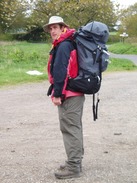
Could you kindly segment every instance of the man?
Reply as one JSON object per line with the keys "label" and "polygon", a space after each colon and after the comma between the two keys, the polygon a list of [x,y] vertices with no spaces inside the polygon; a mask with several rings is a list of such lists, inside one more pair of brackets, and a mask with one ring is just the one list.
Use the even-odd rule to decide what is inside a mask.
{"label": "man", "polygon": [[58,172],[55,173],[55,177],[59,179],[64,179],[80,177],[81,170],[82,166],[82,159],[84,150],[83,149],[83,142],[82,123],[82,119],[83,107],[85,99],[84,95],[78,92],[74,92],[67,89],[67,83],[68,77],[73,77],[73,78],[77,76],[78,69],[77,62],[77,53],[73,44],[71,40],[72,36],[75,31],[74,29],[70,29],[68,25],[64,22],[62,18],[58,16],[53,16],[49,19],[49,23],[44,26],[44,30],[49,32],[53,41],[53,48],[50,53],[48,64],[48,74],[51,85],[47,95],[51,95],[52,100],[53,104],[57,106],[59,115],[60,127],[63,137],[64,144],[67,157],[65,164],[60,166]]}

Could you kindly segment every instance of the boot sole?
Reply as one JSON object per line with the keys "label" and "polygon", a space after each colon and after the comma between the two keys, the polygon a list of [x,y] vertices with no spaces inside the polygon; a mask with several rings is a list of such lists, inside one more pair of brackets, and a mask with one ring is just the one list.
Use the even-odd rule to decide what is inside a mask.
{"label": "boot sole", "polygon": [[78,178],[82,176],[79,174],[70,175],[66,176],[63,176],[55,174],[55,177],[58,179],[69,179]]}

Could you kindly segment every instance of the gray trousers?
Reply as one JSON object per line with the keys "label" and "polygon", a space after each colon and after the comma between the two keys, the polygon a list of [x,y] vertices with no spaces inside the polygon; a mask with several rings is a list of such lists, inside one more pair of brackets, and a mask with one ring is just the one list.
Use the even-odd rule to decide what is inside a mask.
{"label": "gray trousers", "polygon": [[85,96],[74,96],[76,97],[71,97],[65,100],[62,105],[58,106],[59,117],[60,125],[60,129],[62,133],[65,149],[67,156],[67,163],[70,168],[71,169],[76,170],[77,168],[78,170],[81,165],[82,158],[84,153],[83,140],[82,118],[84,101],[85,101]]}

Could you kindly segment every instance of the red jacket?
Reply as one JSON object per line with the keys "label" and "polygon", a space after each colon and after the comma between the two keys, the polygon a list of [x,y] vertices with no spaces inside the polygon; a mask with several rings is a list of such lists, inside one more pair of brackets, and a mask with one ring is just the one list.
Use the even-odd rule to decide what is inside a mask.
{"label": "red jacket", "polygon": [[76,50],[71,40],[72,38],[72,34],[76,31],[73,29],[66,29],[65,27],[65,30],[63,34],[56,40],[53,43],[53,49],[51,50],[49,59],[48,64],[48,78],[50,83],[53,84],[52,96],[55,97],[63,97],[67,98],[67,97],[83,95],[82,93],[77,92],[73,92],[69,90],[66,89],[67,83],[68,78],[75,78],[78,74],[77,54]]}

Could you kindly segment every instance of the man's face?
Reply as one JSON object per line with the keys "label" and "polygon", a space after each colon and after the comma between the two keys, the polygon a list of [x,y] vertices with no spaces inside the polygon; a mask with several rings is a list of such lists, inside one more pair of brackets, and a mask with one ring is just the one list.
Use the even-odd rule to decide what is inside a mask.
{"label": "man's face", "polygon": [[60,36],[64,29],[64,26],[60,27],[60,25],[58,24],[53,24],[49,26],[49,30],[52,40],[54,40],[58,39],[59,35]]}

